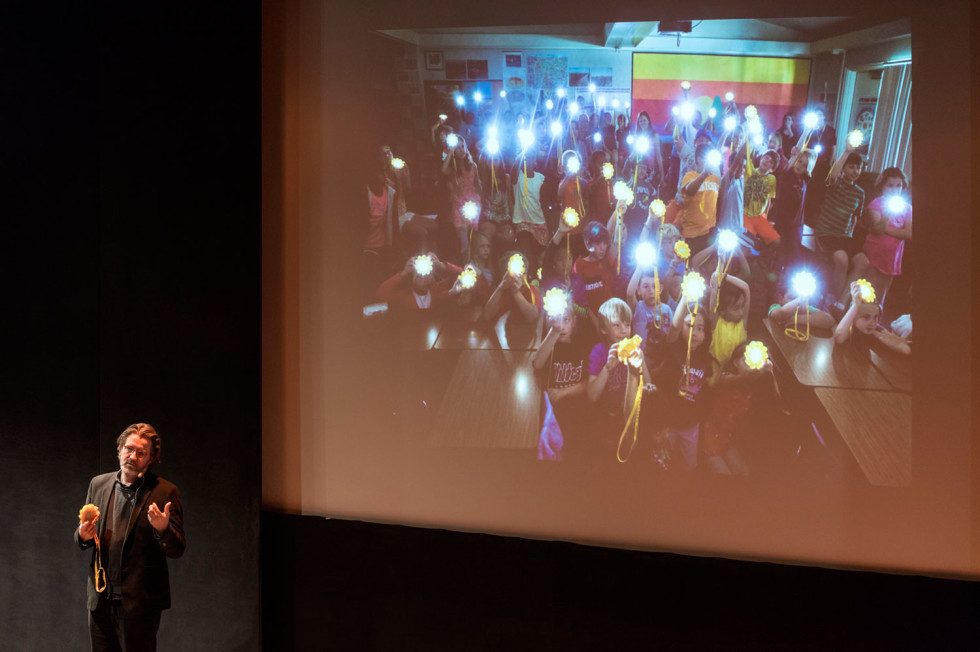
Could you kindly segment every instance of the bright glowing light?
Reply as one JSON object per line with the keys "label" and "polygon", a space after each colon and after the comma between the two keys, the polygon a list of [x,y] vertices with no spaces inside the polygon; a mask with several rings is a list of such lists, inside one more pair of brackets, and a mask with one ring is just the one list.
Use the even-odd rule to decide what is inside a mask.
{"label": "bright glowing light", "polygon": [[554,106],[554,102],[550,99],[546,100],[545,105],[545,106],[548,111],[549,111],[553,110]]}
{"label": "bright glowing light", "polygon": [[566,170],[572,174],[576,174],[580,171],[581,167],[581,163],[580,159],[576,156],[570,156],[566,161],[565,166]]}
{"label": "bright glowing light", "polygon": [[691,89],[691,83],[688,81],[682,81],[680,85],[681,85],[682,90],[686,91]]}
{"label": "bright glowing light", "polygon": [[595,93],[596,91],[596,86],[593,82],[588,85],[588,89],[590,93]]}
{"label": "bright glowing light", "polygon": [[674,249],[676,256],[682,260],[687,260],[690,256],[690,247],[686,242],[682,240],[678,240],[675,244]]}
{"label": "bright glowing light", "polygon": [[903,213],[906,211],[908,204],[902,195],[891,195],[885,202],[885,209],[888,214],[893,215],[898,215]]}
{"label": "bright glowing light", "polygon": [[550,131],[553,137],[558,137],[562,132],[562,126],[560,122],[556,120],[551,122],[550,127]]}
{"label": "bright glowing light", "polygon": [[823,146],[819,143],[814,146],[814,151],[817,155],[821,154],[823,150]]}
{"label": "bright glowing light", "polygon": [[557,287],[548,290],[543,299],[544,309],[549,318],[558,318],[562,316],[567,312],[569,305],[569,297],[566,291]]}
{"label": "bright glowing light", "polygon": [[635,140],[634,147],[635,151],[640,154],[645,154],[650,151],[651,144],[649,139],[645,136],[640,136]]}
{"label": "bright glowing light", "polygon": [[426,276],[432,273],[433,269],[433,263],[430,256],[424,254],[417,256],[414,260],[414,268],[416,273],[420,276]]}
{"label": "bright glowing light", "polygon": [[617,110],[620,106],[620,102],[619,100],[614,98],[612,101],[612,104],[613,108],[617,108]]}
{"label": "bright glowing light", "polygon": [[725,97],[726,101],[730,102],[734,101],[734,93],[730,91],[725,94]]}
{"label": "bright glowing light", "polygon": [[815,277],[809,272],[805,271],[800,271],[792,278],[792,287],[797,296],[804,298],[810,298],[816,291],[817,285]]}
{"label": "bright glowing light", "polygon": [[708,114],[710,118],[714,119],[717,115],[717,110],[713,107],[712,106],[709,110]]}
{"label": "bright glowing light", "polygon": [[686,102],[681,105],[680,111],[681,116],[685,121],[689,121],[693,119],[695,111],[695,107],[691,102]]}
{"label": "bright glowing light", "polygon": [[506,98],[507,94],[506,90],[501,90],[499,94],[500,98],[502,98],[502,99]]}
{"label": "bright glowing light", "polygon": [[519,140],[522,150],[526,151],[533,145],[535,141],[533,133],[530,129],[523,129],[518,131],[518,136]]}
{"label": "bright glowing light", "polygon": [[456,148],[459,144],[459,137],[455,133],[451,133],[446,136],[446,143],[449,148]]}
{"label": "bright glowing light", "polygon": [[465,98],[461,95],[456,95],[455,101],[458,106],[464,106],[465,104]]}
{"label": "bright glowing light", "polygon": [[487,133],[489,138],[497,138],[499,133],[498,128],[494,123],[488,127]]}
{"label": "bright glowing light", "polygon": [[753,137],[753,144],[758,147],[763,145],[764,143],[764,139],[762,135],[763,134],[755,134]]}
{"label": "bright glowing light", "polygon": [[483,101],[483,97],[481,92],[479,91],[475,91],[473,95],[473,98],[476,103],[480,103]]}
{"label": "bright glowing light", "polygon": [[597,132],[593,134],[593,142],[597,144],[602,142],[602,137],[600,132]]}
{"label": "bright glowing light", "polygon": [[673,115],[678,117],[680,113],[680,109],[677,105],[673,106],[671,110]]}
{"label": "bright glowing light", "polygon": [[653,200],[650,205],[650,211],[655,217],[662,218],[665,214],[666,208],[665,204],[662,200],[658,198]]}
{"label": "bright glowing light", "polygon": [[863,278],[857,280],[856,283],[858,287],[859,299],[865,303],[873,303],[876,297],[874,288],[870,282]]}
{"label": "bright glowing light", "polygon": [[763,131],[763,126],[760,120],[756,117],[748,120],[747,126],[750,133],[756,135],[761,135]]}
{"label": "bright glowing light", "polygon": [[623,181],[619,181],[614,184],[613,191],[613,195],[617,201],[625,201],[628,203],[632,203],[633,199],[633,192],[629,185]]}
{"label": "bright glowing light", "polygon": [[403,159],[399,158],[393,158],[391,161],[391,167],[397,170],[404,168],[405,163]]}
{"label": "bright glowing light", "polygon": [[573,101],[568,106],[570,116],[575,116],[580,109],[578,103]]}
{"label": "bright glowing light", "polygon": [[711,149],[713,150],[709,150],[705,156],[705,162],[708,167],[715,168],[720,168],[722,161],[722,155],[720,151],[716,149]]}
{"label": "bright glowing light", "polygon": [[556,90],[556,94],[558,98],[564,98],[566,94],[566,92],[564,88],[559,88]]}
{"label": "bright glowing light", "polygon": [[637,351],[642,343],[642,339],[640,335],[635,335],[630,338],[624,339],[617,343],[617,356],[621,363],[636,367],[640,366],[641,362],[638,358],[633,359],[633,353]]}
{"label": "bright glowing light", "polygon": [[626,139],[628,145],[633,145],[635,141],[635,137],[631,134],[629,134]]}
{"label": "bright glowing light", "polygon": [[597,103],[598,107],[605,107],[606,103],[606,98],[602,96],[601,96],[597,98]]}
{"label": "bright glowing light", "polygon": [[466,201],[461,210],[463,217],[473,224],[478,220],[480,212],[480,205],[473,201]]}
{"label": "bright glowing light", "polygon": [[515,253],[510,258],[508,262],[508,272],[515,276],[523,276],[526,268],[524,259],[522,255]]}
{"label": "bright glowing light", "polygon": [[689,301],[697,301],[701,299],[705,293],[706,287],[704,278],[697,272],[692,271],[685,274],[681,285],[682,296]]}
{"label": "bright glowing light", "polygon": [[805,129],[810,130],[816,129],[819,123],[819,114],[815,112],[811,111],[806,113],[803,120]]}
{"label": "bright glowing light", "polygon": [[744,115],[746,119],[750,121],[758,118],[758,111],[755,105],[747,105],[744,111]]}
{"label": "bright glowing light", "polygon": [[648,269],[654,266],[657,260],[657,250],[650,242],[640,242],[635,249],[635,259],[638,267],[645,269]]}
{"label": "bright glowing light", "polygon": [[602,173],[603,177],[607,180],[611,180],[615,173],[614,167],[612,163],[606,162],[602,167]]}
{"label": "bright glowing light", "polygon": [[723,124],[726,132],[734,131],[737,125],[737,119],[733,116],[727,116],[724,120]]}
{"label": "bright glowing light", "polygon": [[847,138],[847,142],[850,147],[854,148],[858,148],[863,144],[864,140],[864,135],[861,130],[855,129],[848,134]]}
{"label": "bright glowing light", "polygon": [[477,279],[477,274],[473,269],[468,267],[461,272],[459,276],[459,280],[460,286],[464,289],[470,289],[475,286]]}
{"label": "bright glowing light", "polygon": [[448,116],[445,114],[439,114],[438,116],[440,120],[444,121],[447,120]]}
{"label": "bright glowing light", "polygon": [[720,251],[727,253],[733,252],[738,247],[739,241],[738,236],[731,230],[725,229],[718,232],[718,247]]}
{"label": "bright glowing light", "polygon": [[768,349],[761,341],[753,341],[746,345],[744,356],[744,360],[746,364],[750,369],[757,370],[761,369],[768,360]]}
{"label": "bright glowing light", "polygon": [[499,154],[500,150],[499,141],[495,138],[491,138],[486,141],[485,145],[485,149],[488,154],[492,156]]}
{"label": "bright glowing light", "polygon": [[563,212],[562,217],[563,221],[571,228],[575,228],[579,224],[580,220],[578,213],[573,207],[567,207]]}

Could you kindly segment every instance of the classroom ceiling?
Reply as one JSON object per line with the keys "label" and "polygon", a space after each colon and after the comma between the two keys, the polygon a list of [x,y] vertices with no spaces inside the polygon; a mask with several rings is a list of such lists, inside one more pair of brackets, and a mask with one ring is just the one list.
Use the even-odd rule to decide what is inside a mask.
{"label": "classroom ceiling", "polygon": [[707,20],[693,22],[690,33],[660,32],[658,21],[569,24],[383,30],[383,34],[428,48],[540,48],[553,49],[572,48],[581,49],[598,48],[619,50],[704,52],[809,55],[907,36],[910,31],[909,21],[903,20],[884,23],[873,19],[849,17]]}

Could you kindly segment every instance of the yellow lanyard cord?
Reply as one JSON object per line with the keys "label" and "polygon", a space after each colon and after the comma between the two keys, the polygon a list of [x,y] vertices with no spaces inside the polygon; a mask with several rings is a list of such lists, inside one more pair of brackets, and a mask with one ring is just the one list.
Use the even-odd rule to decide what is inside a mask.
{"label": "yellow lanyard cord", "polygon": [[578,203],[580,217],[581,215],[584,220],[585,214],[585,209],[583,197],[580,188],[579,178],[576,174],[576,188]]}
{"label": "yellow lanyard cord", "polygon": [[525,275],[524,280],[525,286],[528,288],[530,296],[530,301],[532,306],[535,306],[536,304],[534,297],[534,293],[530,285],[527,280],[526,276]]}
{"label": "yellow lanyard cord", "polygon": [[[621,434],[617,448],[617,460],[621,463],[625,463],[629,459],[638,439],[638,428],[643,388],[643,379],[642,370],[638,370],[639,376],[637,390],[634,403]],[[629,450],[628,450],[624,459],[621,453],[623,443],[630,428],[632,423],[633,435]],[[626,396],[623,397],[625,403]]]}
{"label": "yellow lanyard cord", "polygon": [[101,550],[100,543],[97,533],[94,537],[94,539],[96,550],[93,563],[94,579],[94,585],[95,589],[99,594],[105,591],[107,585],[105,571],[101,563]]}
{"label": "yellow lanyard cord", "polygon": [[661,292],[659,274],[659,256],[662,249],[663,227],[663,218],[660,218],[661,222],[658,236],[658,243],[657,248],[658,260],[654,266],[655,292],[655,313],[654,320],[655,326],[659,329],[661,326],[661,316],[660,303]]}
{"label": "yellow lanyard cord", "polygon": [[788,336],[799,341],[807,341],[810,333],[809,306],[808,302],[805,304],[806,316],[806,329],[805,333],[798,330],[798,321],[799,305],[794,314],[794,324],[793,328],[786,328],[784,332]]}
{"label": "yellow lanyard cord", "polygon": [[685,389],[690,389],[690,370],[691,348],[693,332],[696,323],[697,309],[697,304],[694,304],[693,315],[690,326],[689,331],[684,377]]}
{"label": "yellow lanyard cord", "polygon": [[623,220],[622,215],[617,209],[617,275],[619,275],[621,271],[622,247],[622,226]]}
{"label": "yellow lanyard cord", "polygon": [[495,196],[498,192],[498,185],[496,179],[495,171],[495,167],[493,157],[491,157],[491,171],[492,189]]}

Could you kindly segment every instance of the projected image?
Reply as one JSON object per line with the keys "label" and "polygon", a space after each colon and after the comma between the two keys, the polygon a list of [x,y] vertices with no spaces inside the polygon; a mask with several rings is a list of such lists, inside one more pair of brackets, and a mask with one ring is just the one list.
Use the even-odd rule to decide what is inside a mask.
{"label": "projected image", "polygon": [[[411,79],[399,84],[405,109],[366,167],[363,267],[364,334],[387,342],[381,360],[393,388],[379,412],[395,415],[398,430],[428,447],[498,450],[545,464],[646,466],[651,472],[810,476],[817,482],[863,482],[883,486],[908,486],[911,476],[911,309],[907,270],[912,230],[908,106],[910,63],[834,73],[835,92],[826,92],[827,64],[817,51],[808,56],[754,53],[749,41],[738,55],[652,51],[617,51],[610,44],[547,50],[524,30],[527,47],[517,50],[512,37],[494,51],[481,41],[488,68],[480,83],[449,81],[446,72],[415,64]],[[473,52],[446,48],[445,60],[461,60]]]}

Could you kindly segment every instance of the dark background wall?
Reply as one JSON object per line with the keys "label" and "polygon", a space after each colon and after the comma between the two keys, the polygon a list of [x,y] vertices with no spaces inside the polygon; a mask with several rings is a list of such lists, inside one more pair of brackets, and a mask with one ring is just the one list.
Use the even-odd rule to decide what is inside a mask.
{"label": "dark background wall", "polygon": [[781,647],[790,640],[798,647],[969,647],[977,594],[973,583],[679,557],[266,513],[263,517],[263,573],[259,571],[260,424],[259,3],[185,7],[73,3],[0,21],[0,43],[4,44],[2,177],[4,190],[0,267],[3,298],[0,326],[0,465],[4,551],[0,572],[0,650],[87,650],[84,604],[85,555],[74,550],[70,539],[90,476],[114,468],[113,438],[129,423],[144,419],[156,425],[165,441],[161,473],[182,487],[189,546],[186,556],[171,565],[175,607],[164,618],[160,647],[177,650],[257,650],[261,621],[266,649],[433,647],[606,647],[610,644]]}
{"label": "dark background wall", "polygon": [[3,352],[0,361],[0,475],[3,479],[4,562],[0,566],[0,650],[88,650],[84,589],[89,554],[74,549],[71,538],[91,475],[116,469],[114,439],[130,422],[149,421],[163,439],[163,462],[158,471],[181,488],[188,544],[186,556],[170,563],[174,608],[164,616],[160,639],[162,650],[255,650],[259,646],[260,596],[258,543],[260,498],[260,49],[259,2],[203,5],[64,3],[41,14],[4,17],[3,148],[4,207],[2,213]]}

